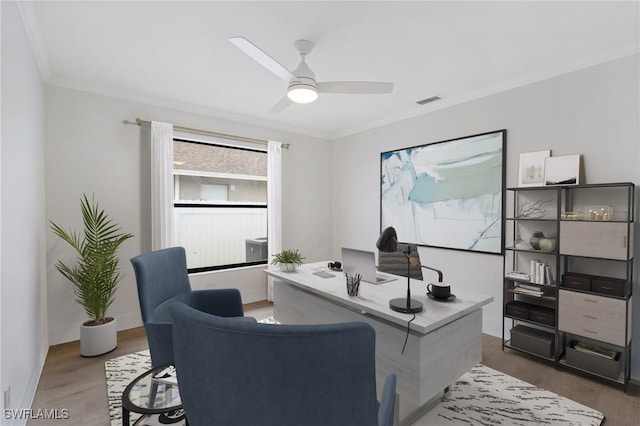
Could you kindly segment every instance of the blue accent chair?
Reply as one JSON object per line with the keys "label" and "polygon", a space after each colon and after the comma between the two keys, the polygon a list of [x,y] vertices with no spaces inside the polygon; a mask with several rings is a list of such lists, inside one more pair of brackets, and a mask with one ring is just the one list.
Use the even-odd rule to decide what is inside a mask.
{"label": "blue accent chair", "polygon": [[198,310],[224,317],[243,317],[243,307],[240,292],[236,289],[191,290],[187,269],[185,248],[181,247],[174,247],[141,254],[131,259],[135,273],[141,313],[148,341],[153,367],[173,362],[173,344],[172,319],[168,309],[170,305],[176,302],[182,302]]}
{"label": "blue accent chair", "polygon": [[176,302],[169,309],[173,318],[175,363],[181,398],[190,426],[245,426],[249,425],[278,426],[391,426],[394,420],[396,376],[391,374],[386,378],[380,404],[376,398],[375,348],[375,330],[364,322],[309,325],[280,325],[253,323],[232,320],[203,313]]}

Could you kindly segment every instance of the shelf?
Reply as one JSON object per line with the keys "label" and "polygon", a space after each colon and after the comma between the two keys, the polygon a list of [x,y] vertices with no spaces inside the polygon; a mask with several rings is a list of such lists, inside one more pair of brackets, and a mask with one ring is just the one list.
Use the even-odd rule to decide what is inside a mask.
{"label": "shelf", "polygon": [[631,293],[626,295],[627,296],[619,296],[600,293],[571,288],[569,287],[565,287],[561,285],[559,288],[559,290],[569,291],[582,294],[601,297],[605,297],[607,298],[621,300],[625,301],[629,299],[632,295]]}
{"label": "shelf", "polygon": [[590,220],[583,220],[585,219],[579,220],[559,219],[560,222],[567,223],[579,222],[590,223],[633,223],[633,221],[629,220],[608,220],[604,221]]}
{"label": "shelf", "polygon": [[[544,221],[551,222],[555,222],[559,221],[557,219],[549,218],[535,218],[515,217],[507,217],[509,218],[505,218],[505,220],[514,221],[534,221],[539,222]],[[591,221],[590,221],[588,222],[593,222]]]}
{"label": "shelf", "polygon": [[[557,300],[555,295],[550,295],[546,294],[547,292],[544,294],[540,296],[535,295],[517,291],[518,290],[510,289],[505,289],[506,292],[511,293],[515,295],[518,295],[531,298],[535,300],[537,299],[540,300],[553,301]],[[555,289],[554,292],[555,294]]]}
{"label": "shelf", "polygon": [[555,282],[551,284],[542,283],[538,283],[526,280],[519,279],[506,276],[505,275],[504,280],[508,281],[512,281],[512,282],[521,284],[542,287],[550,289],[556,289],[556,284]]}
{"label": "shelf", "polygon": [[546,359],[546,360],[554,362],[556,360],[552,357],[548,357],[529,351],[516,347],[515,347],[510,344],[511,340],[506,340],[508,341],[504,342],[503,346],[508,348],[512,350],[528,354],[539,358]]}
{"label": "shelf", "polygon": [[545,186],[523,187],[513,187],[505,188],[509,191],[528,191],[551,190],[566,190],[585,189],[604,188],[625,187],[629,187],[635,185],[631,182],[617,182],[613,183],[588,184],[574,185],[563,185]]}
{"label": "shelf", "polygon": [[[503,347],[552,361],[556,367],[563,366],[614,382],[624,384],[626,388],[631,375],[631,339],[629,324],[633,315],[631,304],[634,271],[633,244],[635,213],[635,185],[629,181],[614,183],[507,188],[509,208],[504,221],[505,230],[504,234],[505,252],[503,266]],[[569,336],[579,337],[605,347],[618,343],[623,359],[616,365],[585,359],[583,354],[565,347]],[[556,282],[543,284],[505,275],[511,271],[529,271],[528,265],[537,259],[549,269]],[[562,212],[583,212],[587,206],[611,206],[609,220],[586,220],[584,215],[580,220],[572,220]],[[520,237],[542,231],[548,238],[556,238],[555,250],[548,251],[537,250],[520,241]],[[578,331],[585,321],[594,321],[602,315],[612,318],[604,326],[607,332],[585,336],[558,329],[562,320],[562,328]],[[585,290],[563,287],[562,276],[566,273],[591,275],[596,283],[594,287],[584,286]],[[536,333],[525,333],[527,327],[547,331],[547,342],[555,335],[555,347],[550,351],[534,352]],[[510,324],[514,327],[522,326],[517,339],[507,338],[507,329]],[[528,315],[526,306],[534,313],[534,307],[552,309],[544,314]],[[592,303],[585,303],[582,299],[597,299],[599,311],[592,314]],[[520,287],[544,290],[542,295],[523,292]],[[556,321],[553,326],[535,320],[552,322],[552,315]],[[625,280],[624,297],[619,283]],[[600,293],[596,291],[614,291],[616,295]],[[601,329],[590,323],[595,331]],[[526,319],[517,317],[513,314],[523,315]]]}
{"label": "shelf", "polygon": [[601,261],[620,262],[626,263],[634,261],[633,260],[633,256],[628,259],[616,259],[599,257],[591,256],[586,256],[570,254],[558,253],[560,256],[565,257],[569,257],[586,259],[603,260]]}
{"label": "shelf", "polygon": [[575,366],[565,362],[567,361],[563,358],[559,360],[559,364],[577,371],[579,371],[595,376],[599,377],[605,380],[621,384],[626,384],[625,373],[624,369],[621,370],[617,379],[615,379],[596,373],[592,371]]}
{"label": "shelf", "polygon": [[505,189],[508,191],[512,191],[516,192],[521,191],[542,191],[547,190],[545,191],[555,190],[559,190],[563,187],[557,186],[534,186],[530,187],[510,187]]}
{"label": "shelf", "polygon": [[559,254],[557,250],[549,251],[545,251],[533,249],[534,248],[528,249],[522,248],[518,248],[514,246],[509,246],[504,248],[506,249],[504,250],[515,251],[524,252],[528,252],[540,254],[546,254],[555,255]]}
{"label": "shelf", "polygon": [[511,316],[509,315],[505,315],[505,318],[507,318],[524,323],[526,323],[547,328],[553,330],[557,327],[550,325],[530,320],[520,318]]}

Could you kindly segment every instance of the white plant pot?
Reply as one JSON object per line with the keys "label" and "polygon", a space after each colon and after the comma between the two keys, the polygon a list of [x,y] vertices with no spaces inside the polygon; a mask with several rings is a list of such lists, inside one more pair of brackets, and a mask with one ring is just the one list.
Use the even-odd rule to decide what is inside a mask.
{"label": "white plant pot", "polygon": [[114,317],[111,322],[96,326],[91,326],[81,325],[80,336],[80,354],[84,357],[92,357],[104,354],[113,350],[117,347],[117,321]]}
{"label": "white plant pot", "polygon": [[299,265],[292,263],[279,263],[281,271],[286,272],[295,272],[299,267]]}

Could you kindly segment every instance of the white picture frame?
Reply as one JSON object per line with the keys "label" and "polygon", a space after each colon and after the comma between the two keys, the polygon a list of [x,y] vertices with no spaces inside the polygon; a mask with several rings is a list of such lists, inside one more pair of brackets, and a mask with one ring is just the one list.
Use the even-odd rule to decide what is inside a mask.
{"label": "white picture frame", "polygon": [[544,180],[546,186],[554,186],[577,185],[581,184],[581,154],[574,154],[572,155],[568,155],[546,158],[545,163],[545,176]]}
{"label": "white picture frame", "polygon": [[518,187],[526,187],[545,186],[545,159],[551,156],[551,150],[542,150],[533,152],[521,153],[519,157],[518,183]]}

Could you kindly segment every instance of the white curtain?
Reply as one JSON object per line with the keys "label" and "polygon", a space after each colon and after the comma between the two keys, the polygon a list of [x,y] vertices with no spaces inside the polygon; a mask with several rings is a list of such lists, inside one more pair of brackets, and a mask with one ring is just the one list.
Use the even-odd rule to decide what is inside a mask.
{"label": "white curtain", "polygon": [[152,236],[151,240],[152,250],[167,248],[173,246],[173,124],[152,121],[150,134],[151,156],[151,216]]}
{"label": "white curtain", "polygon": [[[282,147],[280,142],[268,141],[268,148],[267,185],[268,195],[267,205],[268,213],[268,261],[270,262],[272,255],[281,251],[281,202],[281,183],[282,179],[281,174],[281,151]],[[273,279],[269,276],[267,294],[268,300],[273,301]]]}

